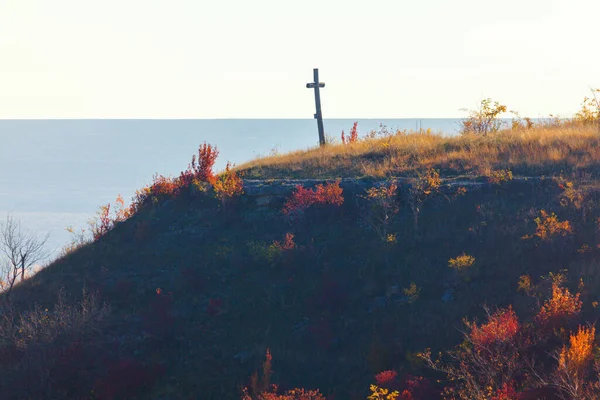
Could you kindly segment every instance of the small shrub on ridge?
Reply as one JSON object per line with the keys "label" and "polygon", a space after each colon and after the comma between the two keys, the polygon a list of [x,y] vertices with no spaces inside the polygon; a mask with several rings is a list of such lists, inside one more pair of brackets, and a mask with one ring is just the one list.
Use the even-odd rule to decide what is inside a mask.
{"label": "small shrub on ridge", "polygon": [[473,134],[485,136],[489,133],[497,132],[502,127],[502,122],[499,118],[499,115],[507,111],[507,107],[496,101],[492,102],[491,98],[488,98],[481,101],[479,108],[475,110],[460,109],[469,113],[467,118],[461,121],[461,134]]}
{"label": "small shrub on ridge", "polygon": [[343,190],[340,186],[340,181],[339,179],[334,182],[326,184],[327,185],[318,184],[314,190],[305,188],[300,185],[297,185],[295,190],[286,201],[283,208],[283,213],[287,216],[295,218],[302,214],[305,210],[314,204],[330,204],[339,206],[344,203]]}
{"label": "small shrub on ridge", "polygon": [[554,282],[552,285],[552,296],[542,305],[541,309],[536,318],[538,322],[545,323],[560,320],[571,317],[577,314],[581,311],[582,304],[579,293],[573,294],[566,288],[562,288],[558,282]]}
{"label": "small shrub on ridge", "polygon": [[342,129],[341,137],[342,143],[345,144],[353,144],[357,142],[358,140],[358,133],[357,128],[358,122],[354,122],[353,126],[351,130],[349,138],[348,137],[348,141],[345,136],[345,133]]}
{"label": "small shrub on ridge", "polygon": [[448,266],[460,272],[470,267],[474,264],[475,260],[476,259],[472,256],[462,253],[462,254],[458,256],[455,258],[451,258],[448,262]]}
{"label": "small shrub on ridge", "polygon": [[216,198],[220,200],[223,206],[230,202],[233,198],[238,197],[243,194],[243,182],[239,174],[235,171],[231,170],[232,163],[228,162],[225,170],[219,177],[214,180],[213,187]]}
{"label": "small shrub on ridge", "polygon": [[[573,233],[571,225],[569,221],[559,221],[555,213],[549,214],[544,210],[540,210],[540,216],[535,218],[534,220],[537,226],[536,231],[533,235],[540,238],[542,240],[548,240],[559,235],[563,237]],[[525,238],[529,238],[531,236],[525,236]]]}

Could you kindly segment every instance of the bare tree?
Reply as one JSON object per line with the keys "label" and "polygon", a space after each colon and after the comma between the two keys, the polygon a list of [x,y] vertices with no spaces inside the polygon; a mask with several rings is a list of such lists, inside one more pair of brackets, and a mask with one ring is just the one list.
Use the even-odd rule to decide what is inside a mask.
{"label": "bare tree", "polygon": [[19,271],[18,267],[13,266],[7,259],[0,260],[0,289],[4,290],[8,299],[13,287],[15,284],[19,275]]}
{"label": "bare tree", "polygon": [[20,222],[15,220],[11,214],[8,214],[5,222],[0,224],[0,254],[4,255],[4,260],[0,259],[0,270],[3,285],[8,297],[20,275],[21,281],[25,279],[26,273],[38,262],[46,258],[48,254],[43,250],[49,236],[49,233],[41,240],[29,232],[22,230]]}

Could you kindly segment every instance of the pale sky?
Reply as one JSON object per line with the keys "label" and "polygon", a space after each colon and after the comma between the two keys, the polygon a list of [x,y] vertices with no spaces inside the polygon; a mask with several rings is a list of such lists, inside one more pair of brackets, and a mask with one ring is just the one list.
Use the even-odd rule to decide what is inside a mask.
{"label": "pale sky", "polygon": [[411,0],[303,0],[299,1],[273,0],[0,0],[0,118],[312,118],[314,111],[314,93],[304,85],[312,79],[312,69],[318,66],[323,83],[322,98],[324,118],[414,118],[461,117],[460,107],[474,108],[485,96],[496,99],[527,116],[536,117],[552,113],[570,117],[591,87],[600,87],[600,49],[598,21],[600,0]]}

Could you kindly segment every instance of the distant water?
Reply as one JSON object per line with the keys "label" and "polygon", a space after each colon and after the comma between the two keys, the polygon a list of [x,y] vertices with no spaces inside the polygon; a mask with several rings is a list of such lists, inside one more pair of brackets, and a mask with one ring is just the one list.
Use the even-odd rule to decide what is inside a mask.
{"label": "distant water", "polygon": [[[151,182],[153,174],[176,175],[186,167],[201,143],[205,141],[217,146],[220,152],[216,168],[223,169],[227,160],[238,164],[269,153],[275,149],[280,152],[309,148],[319,143],[314,119],[234,119],[230,120],[0,120],[0,216],[3,220],[9,211],[22,222],[22,226],[40,236],[51,232],[47,246],[53,257],[71,238],[65,227],[83,228],[101,204],[112,202],[119,193],[128,201],[137,189]],[[381,123],[391,130],[427,128],[450,135],[458,131],[459,119],[358,119],[359,136],[373,130],[379,130]],[[348,133],[355,119],[330,119],[324,121],[326,133],[338,139],[343,128]]]}

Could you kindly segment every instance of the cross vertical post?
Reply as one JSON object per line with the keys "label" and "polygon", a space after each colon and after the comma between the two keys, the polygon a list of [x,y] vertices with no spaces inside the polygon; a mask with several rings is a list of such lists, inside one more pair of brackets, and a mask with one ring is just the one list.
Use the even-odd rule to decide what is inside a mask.
{"label": "cross vertical post", "polygon": [[306,85],[307,88],[314,88],[315,97],[316,113],[314,114],[314,118],[317,119],[317,123],[319,136],[319,140],[320,146],[325,146],[325,139],[323,123],[322,116],[320,96],[320,88],[325,87],[325,83],[319,82],[318,72],[318,68],[314,68],[313,71],[314,78],[314,82],[308,83]]}

